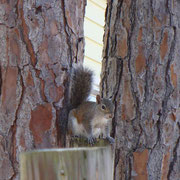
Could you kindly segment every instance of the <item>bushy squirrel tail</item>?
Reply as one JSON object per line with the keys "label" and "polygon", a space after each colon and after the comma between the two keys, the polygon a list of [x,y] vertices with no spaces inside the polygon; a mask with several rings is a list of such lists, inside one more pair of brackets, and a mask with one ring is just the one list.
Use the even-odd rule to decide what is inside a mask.
{"label": "bushy squirrel tail", "polygon": [[93,72],[87,68],[83,67],[83,65],[81,64],[77,65],[75,65],[72,70],[71,77],[70,82],[71,80],[70,87],[70,95],[69,93],[70,99],[70,109],[77,108],[82,102],[86,101],[90,94],[92,87],[93,76]]}

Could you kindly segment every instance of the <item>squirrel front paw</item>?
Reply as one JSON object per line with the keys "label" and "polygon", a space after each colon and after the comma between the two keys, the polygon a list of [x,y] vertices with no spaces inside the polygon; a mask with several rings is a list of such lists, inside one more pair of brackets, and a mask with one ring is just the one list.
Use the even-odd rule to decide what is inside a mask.
{"label": "squirrel front paw", "polygon": [[91,136],[87,138],[89,144],[93,145],[95,142],[95,138],[94,138]]}
{"label": "squirrel front paw", "polygon": [[109,144],[114,144],[115,143],[115,139],[109,136],[105,138],[111,143]]}

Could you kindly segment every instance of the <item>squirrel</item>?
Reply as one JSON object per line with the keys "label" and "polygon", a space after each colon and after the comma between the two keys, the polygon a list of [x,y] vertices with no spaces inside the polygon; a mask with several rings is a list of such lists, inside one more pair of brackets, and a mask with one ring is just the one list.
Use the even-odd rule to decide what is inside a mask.
{"label": "squirrel", "polygon": [[69,93],[70,105],[70,110],[68,118],[68,130],[71,135],[76,136],[80,136],[85,137],[88,139],[88,143],[93,144],[96,138],[101,137],[105,138],[112,144],[116,141],[110,136],[114,106],[111,99],[105,98],[101,98],[99,94],[96,97],[96,102],[88,101],[88,98],[90,94],[92,88],[93,76],[93,72],[87,68],[83,67],[83,65],[82,64],[78,64],[72,68],[72,71],[70,79],[70,89]]}

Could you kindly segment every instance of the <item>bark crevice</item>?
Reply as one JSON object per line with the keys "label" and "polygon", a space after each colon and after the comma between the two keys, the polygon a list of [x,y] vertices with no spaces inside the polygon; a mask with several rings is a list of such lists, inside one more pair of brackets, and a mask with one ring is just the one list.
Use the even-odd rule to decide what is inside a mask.
{"label": "bark crevice", "polygon": [[[172,151],[172,155],[173,155],[172,159],[169,165],[169,171],[168,169],[167,179],[170,180],[170,178],[174,168],[174,166],[177,162],[178,155],[176,154],[178,154],[177,150],[178,152],[178,148],[180,145],[180,136],[177,138],[177,142],[176,140],[175,145]],[[179,135],[180,133],[180,122],[178,122],[177,125],[179,131]]]}

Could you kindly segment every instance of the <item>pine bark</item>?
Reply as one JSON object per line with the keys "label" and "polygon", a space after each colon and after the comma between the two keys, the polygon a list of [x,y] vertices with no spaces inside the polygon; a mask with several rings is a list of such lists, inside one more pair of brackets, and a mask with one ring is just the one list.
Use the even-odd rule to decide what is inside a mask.
{"label": "pine bark", "polygon": [[102,74],[101,88],[102,96],[114,97],[115,109],[113,123],[113,134],[116,138],[115,151],[115,168],[114,175],[116,180],[122,179],[147,180],[176,180],[180,179],[180,79],[180,62],[179,58],[180,46],[180,30],[179,26],[180,12],[180,1],[176,0],[149,0],[145,1],[139,0],[109,0],[107,6],[105,27]]}
{"label": "pine bark", "polygon": [[10,1],[1,0],[0,5],[0,95],[0,180],[15,180],[19,179],[19,156],[20,152],[32,149],[43,148],[62,147],[65,143],[65,136],[68,111],[67,107],[69,75],[71,69],[72,63],[83,59],[84,40],[83,25],[84,15],[86,0],[80,0],[76,1],[72,0],[48,0],[44,1],[40,0],[8,0]]}

